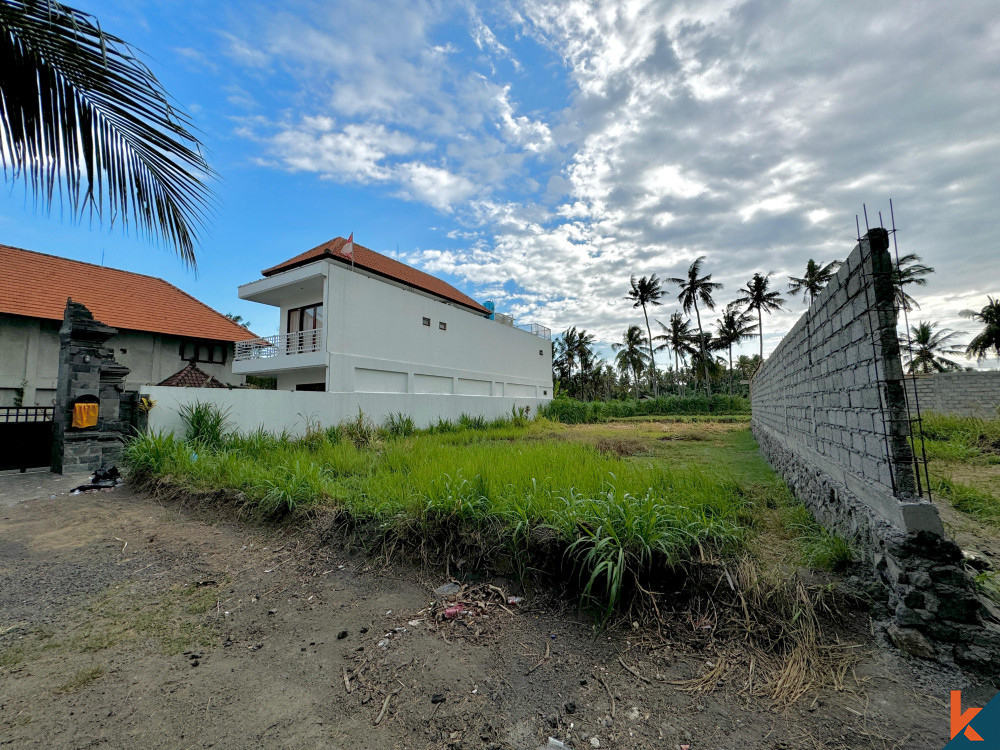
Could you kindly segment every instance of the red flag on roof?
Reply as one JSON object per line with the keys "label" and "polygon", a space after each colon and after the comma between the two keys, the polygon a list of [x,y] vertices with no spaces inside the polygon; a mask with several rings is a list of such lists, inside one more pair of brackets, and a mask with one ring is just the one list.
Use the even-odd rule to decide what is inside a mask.
{"label": "red flag on roof", "polygon": [[343,254],[348,256],[353,260],[354,245],[353,240],[353,231],[342,249]]}

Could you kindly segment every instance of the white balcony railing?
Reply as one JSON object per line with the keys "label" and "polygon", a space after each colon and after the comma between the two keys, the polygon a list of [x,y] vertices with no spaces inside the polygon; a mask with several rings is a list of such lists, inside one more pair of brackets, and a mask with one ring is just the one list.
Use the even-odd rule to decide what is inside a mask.
{"label": "white balcony railing", "polygon": [[235,361],[266,359],[280,356],[316,352],[322,349],[323,339],[322,328],[312,330],[282,334],[236,342],[235,349]]}

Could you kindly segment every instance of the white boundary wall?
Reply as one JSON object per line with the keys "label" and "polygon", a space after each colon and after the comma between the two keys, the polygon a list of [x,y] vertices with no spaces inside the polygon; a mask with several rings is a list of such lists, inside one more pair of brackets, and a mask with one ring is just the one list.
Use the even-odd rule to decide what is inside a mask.
{"label": "white boundary wall", "polygon": [[340,393],[278,391],[243,389],[210,389],[152,386],[144,386],[139,391],[156,402],[149,413],[148,426],[151,431],[184,432],[179,413],[182,406],[198,402],[215,404],[228,413],[230,428],[243,432],[251,432],[261,428],[272,433],[286,432],[298,436],[304,434],[309,423],[329,427],[357,417],[359,408],[379,425],[392,413],[402,413],[411,417],[419,428],[426,427],[440,419],[457,420],[463,413],[472,416],[481,415],[490,419],[511,415],[513,408],[530,407],[530,417],[535,415],[540,407],[552,399],[428,394]]}

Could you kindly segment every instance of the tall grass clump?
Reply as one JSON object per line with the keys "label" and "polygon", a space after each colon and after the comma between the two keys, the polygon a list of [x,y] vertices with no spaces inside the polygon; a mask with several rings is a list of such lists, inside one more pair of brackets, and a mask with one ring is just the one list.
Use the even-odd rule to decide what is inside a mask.
{"label": "tall grass clump", "polygon": [[173,473],[176,466],[186,455],[190,454],[190,447],[175,438],[173,434],[161,432],[148,432],[129,440],[124,449],[123,460],[130,469],[133,476],[141,481]]}
{"label": "tall grass clump", "polygon": [[569,398],[555,398],[540,409],[540,414],[552,420],[571,424],[591,423],[623,418],[645,416],[731,415],[750,414],[750,402],[746,397],[717,394],[710,397],[702,395],[682,396],[662,396],[656,399],[643,400],[595,401],[587,402]]}
{"label": "tall grass clump", "polygon": [[194,403],[182,405],[179,410],[179,415],[185,429],[185,439],[200,444],[203,448],[217,449],[222,446],[229,427],[229,409],[222,410],[218,405],[208,402],[195,401]]}
{"label": "tall grass clump", "polygon": [[381,442],[381,435],[378,425],[359,408],[357,417],[342,423],[340,429],[343,437],[359,448],[368,448],[377,447]]}
{"label": "tall grass clump", "polygon": [[409,416],[400,412],[389,414],[382,428],[390,435],[396,437],[408,437],[412,435],[416,432],[416,428],[414,420]]}

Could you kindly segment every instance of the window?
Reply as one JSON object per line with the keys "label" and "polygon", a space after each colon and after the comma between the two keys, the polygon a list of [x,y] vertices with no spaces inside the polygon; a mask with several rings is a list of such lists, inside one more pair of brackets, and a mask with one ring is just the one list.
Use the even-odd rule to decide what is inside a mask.
{"label": "window", "polygon": [[447,323],[443,322],[439,322],[439,329],[443,331],[448,329],[447,328]]}
{"label": "window", "polygon": [[319,332],[323,327],[323,307],[321,303],[288,309],[286,331],[289,335],[287,339],[287,354],[320,351],[321,337]]}
{"label": "window", "polygon": [[227,353],[227,344],[219,342],[183,340],[180,346],[180,358],[187,361],[217,364],[225,364]]}
{"label": "window", "polygon": [[425,326],[430,327],[431,323],[431,319],[428,317],[424,317],[423,316],[422,321],[423,326]]}

